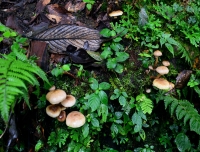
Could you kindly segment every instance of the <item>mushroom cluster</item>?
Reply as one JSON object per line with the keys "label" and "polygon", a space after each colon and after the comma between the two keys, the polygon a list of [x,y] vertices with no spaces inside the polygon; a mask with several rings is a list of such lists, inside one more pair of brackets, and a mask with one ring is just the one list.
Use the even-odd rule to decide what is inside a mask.
{"label": "mushroom cluster", "polygon": [[77,111],[73,111],[66,115],[65,109],[73,106],[76,102],[76,98],[72,95],[67,95],[65,91],[60,89],[56,89],[54,86],[50,88],[48,93],[46,94],[46,98],[50,103],[51,104],[46,107],[46,111],[47,115],[53,118],[57,118],[58,121],[62,122],[66,121],[66,125],[73,128],[77,128],[83,126],[85,123],[85,116],[81,113]]}
{"label": "mushroom cluster", "polygon": [[174,84],[170,82],[169,82],[165,79],[164,78],[160,78],[160,77],[169,73],[168,65],[169,66],[170,66],[170,62],[168,61],[162,61],[162,65],[158,66],[158,59],[161,55],[162,57],[162,52],[160,50],[156,50],[155,52],[154,50],[155,61],[154,66],[149,66],[149,70],[153,70],[157,72],[158,74],[154,80],[153,82],[153,86],[159,89],[164,90],[170,90],[174,88]]}

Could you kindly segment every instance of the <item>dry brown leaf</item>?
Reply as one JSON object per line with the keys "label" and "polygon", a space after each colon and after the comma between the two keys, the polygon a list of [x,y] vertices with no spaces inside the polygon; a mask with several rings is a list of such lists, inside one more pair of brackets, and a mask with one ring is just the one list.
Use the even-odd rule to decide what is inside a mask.
{"label": "dry brown leaf", "polygon": [[47,5],[50,3],[50,0],[39,0],[37,4],[36,5],[36,13],[41,13],[44,9],[46,6]]}
{"label": "dry brown leaf", "polygon": [[82,48],[92,51],[96,51],[100,46],[103,41],[104,40],[100,39],[100,34],[98,30],[91,29],[89,28],[72,25],[68,25],[64,24],[65,25],[59,25],[51,28],[42,32],[35,36],[35,39],[40,40],[42,40],[48,43],[51,50],[50,51],[50,52],[57,53],[61,53],[65,52],[67,47],[70,45],[77,47],[77,49]]}
{"label": "dry brown leaf", "polygon": [[85,7],[85,3],[83,2],[77,2],[76,4],[72,4],[72,2],[71,1],[67,2],[67,4],[65,5],[65,9],[70,12],[75,12],[82,11]]}

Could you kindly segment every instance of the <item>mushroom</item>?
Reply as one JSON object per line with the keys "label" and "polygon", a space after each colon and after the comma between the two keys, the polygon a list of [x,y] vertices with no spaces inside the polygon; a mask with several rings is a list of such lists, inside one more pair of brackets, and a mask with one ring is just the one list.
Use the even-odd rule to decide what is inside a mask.
{"label": "mushroom", "polygon": [[157,88],[162,90],[166,90],[170,88],[170,86],[169,82],[165,79],[161,78],[156,78],[158,79],[154,79],[153,84],[153,86],[157,87]]}
{"label": "mushroom", "polygon": [[72,107],[76,102],[76,98],[72,95],[67,95],[65,99],[61,102],[61,105],[65,107]]}
{"label": "mushroom", "polygon": [[120,16],[124,13],[120,10],[116,10],[118,11],[114,11],[108,14],[110,15],[108,16],[113,17]]}
{"label": "mushroom", "polygon": [[58,89],[51,91],[47,93],[46,98],[51,104],[57,104],[63,101],[66,97],[67,96],[64,90]]}
{"label": "mushroom", "polygon": [[73,128],[77,128],[83,126],[84,125],[86,120],[85,116],[81,113],[77,111],[72,111],[74,112],[70,112],[67,116],[66,121],[66,125]]}
{"label": "mushroom", "polygon": [[59,116],[61,111],[61,109],[60,105],[50,105],[46,107],[46,111],[47,115],[48,115],[53,118],[55,118]]}
{"label": "mushroom", "polygon": [[168,61],[162,61],[162,64],[165,66],[170,66],[170,62]]}
{"label": "mushroom", "polygon": [[65,111],[61,111],[58,117],[57,118],[58,121],[63,122],[66,120],[66,112]]}
{"label": "mushroom", "polygon": [[53,85],[49,90],[50,91],[52,91],[56,89],[57,88]]}
{"label": "mushroom", "polygon": [[160,74],[156,77],[158,78],[162,75],[167,74],[169,73],[169,69],[165,66],[160,66],[156,68],[156,71]]}
{"label": "mushroom", "polygon": [[149,87],[147,90],[146,88],[146,93],[150,93],[151,91],[151,89]]}
{"label": "mushroom", "polygon": [[172,90],[175,86],[172,82],[169,82],[169,89]]}
{"label": "mushroom", "polygon": [[161,56],[162,56],[162,52],[158,50],[155,50],[157,51],[153,51],[155,52],[153,53],[155,57],[156,60],[154,64],[154,68],[157,64],[158,62],[158,57]]}

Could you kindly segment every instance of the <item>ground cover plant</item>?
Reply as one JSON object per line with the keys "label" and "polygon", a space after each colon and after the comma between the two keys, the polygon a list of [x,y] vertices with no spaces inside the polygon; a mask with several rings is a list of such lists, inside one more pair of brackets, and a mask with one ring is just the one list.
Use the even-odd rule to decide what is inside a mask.
{"label": "ground cover plant", "polygon": [[[0,112],[1,116],[0,131],[0,151],[32,151],[45,152],[49,151],[86,152],[126,152],[165,151],[169,152],[180,151],[187,151],[196,152],[200,151],[200,118],[199,111],[200,87],[200,64],[199,45],[200,39],[199,22],[200,2],[194,0],[181,2],[177,1],[99,1],[88,0],[80,1],[50,1],[46,0],[28,1],[6,1],[0,2],[0,10],[2,11],[0,29],[0,51],[1,55],[0,62]],[[53,118],[47,115],[47,107],[52,104],[46,97],[48,92],[55,92],[62,89],[66,95],[73,95],[76,100],[75,105],[64,108],[62,101],[55,105],[68,116],[73,111],[82,113],[85,118],[84,124],[74,128],[66,124],[66,120],[60,122],[59,118],[65,117],[60,115]],[[114,11],[121,15],[113,17],[110,13]],[[50,27],[54,27],[55,31],[50,31]],[[76,31],[77,26],[83,27]],[[58,26],[62,24],[67,24],[66,26]],[[34,12],[34,14],[27,13],[30,11]],[[86,36],[89,30],[90,36]],[[64,32],[64,27],[68,32]]]}

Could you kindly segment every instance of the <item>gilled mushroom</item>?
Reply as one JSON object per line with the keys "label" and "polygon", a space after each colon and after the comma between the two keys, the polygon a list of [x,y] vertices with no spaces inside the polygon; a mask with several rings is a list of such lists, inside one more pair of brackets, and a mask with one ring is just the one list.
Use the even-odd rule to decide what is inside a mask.
{"label": "gilled mushroom", "polygon": [[154,68],[157,64],[158,62],[158,57],[161,56],[162,56],[162,52],[158,50],[155,50],[157,51],[153,51],[155,52],[153,53],[155,57],[156,60],[154,64]]}
{"label": "gilled mushroom", "polygon": [[71,95],[67,95],[65,99],[61,102],[61,105],[65,107],[72,107],[76,102],[76,98],[75,97]]}
{"label": "gilled mushroom", "polygon": [[47,93],[46,98],[51,104],[57,104],[63,101],[66,97],[67,96],[64,90],[58,89],[51,91]]}
{"label": "gilled mushroom", "polygon": [[63,122],[66,120],[66,112],[65,111],[61,111],[58,117],[57,118],[58,121]]}
{"label": "gilled mushroom", "polygon": [[[160,66],[156,68],[156,71],[161,75],[168,74],[169,73],[169,69],[165,66]],[[158,75],[157,79],[159,77]]]}
{"label": "gilled mushroom", "polygon": [[157,87],[157,88],[162,90],[166,90],[170,89],[170,85],[168,81],[166,79],[160,78],[156,78],[158,79],[154,79],[153,84],[153,86]]}
{"label": "gilled mushroom", "polygon": [[60,105],[49,105],[46,107],[46,111],[47,115],[48,115],[53,118],[55,118],[59,116],[61,111],[61,109]]}
{"label": "gilled mushroom", "polygon": [[84,125],[86,120],[85,116],[81,113],[77,111],[72,111],[74,112],[70,112],[67,116],[66,121],[66,125],[73,128],[77,128],[83,126]]}
{"label": "gilled mushroom", "polygon": [[162,64],[165,66],[170,66],[170,62],[168,61],[162,61]]}
{"label": "gilled mushroom", "polygon": [[114,11],[110,13],[109,14],[110,17],[115,17],[120,16],[124,13],[120,10],[116,10],[118,11]]}

